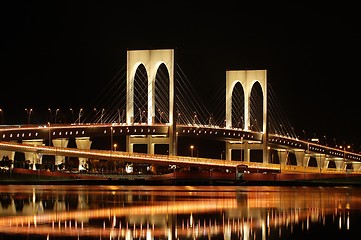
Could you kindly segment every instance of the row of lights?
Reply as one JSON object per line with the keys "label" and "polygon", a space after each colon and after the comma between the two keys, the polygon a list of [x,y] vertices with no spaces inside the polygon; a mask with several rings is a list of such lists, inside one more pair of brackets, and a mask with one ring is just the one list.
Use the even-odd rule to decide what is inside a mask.
{"label": "row of lights", "polygon": [[[235,132],[231,133],[231,131],[228,131],[228,134],[225,130],[223,133],[223,136],[227,136],[240,137],[251,139],[255,138],[254,137],[254,135],[247,134],[244,134],[241,136],[241,133],[238,133],[238,134]],[[202,130],[192,130],[188,129],[188,130],[183,129],[182,132],[183,133],[191,133],[191,132],[198,135],[202,133]],[[218,131],[214,131],[210,130],[211,131],[203,130],[204,135],[205,134],[210,133],[208,134],[213,134],[218,135]]]}

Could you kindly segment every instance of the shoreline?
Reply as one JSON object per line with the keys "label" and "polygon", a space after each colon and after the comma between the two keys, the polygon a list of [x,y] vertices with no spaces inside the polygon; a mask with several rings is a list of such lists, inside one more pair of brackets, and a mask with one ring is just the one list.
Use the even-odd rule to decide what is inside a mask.
{"label": "shoreline", "polygon": [[158,175],[146,175],[103,173],[98,174],[88,173],[61,172],[59,171],[51,172],[43,170],[35,170],[14,168],[10,172],[0,172],[0,185],[130,185],[167,186],[178,185],[201,186],[288,186],[361,186],[361,174],[349,174],[345,175],[325,174],[320,175],[316,174],[278,173],[246,173],[240,174],[221,172],[174,172]]}

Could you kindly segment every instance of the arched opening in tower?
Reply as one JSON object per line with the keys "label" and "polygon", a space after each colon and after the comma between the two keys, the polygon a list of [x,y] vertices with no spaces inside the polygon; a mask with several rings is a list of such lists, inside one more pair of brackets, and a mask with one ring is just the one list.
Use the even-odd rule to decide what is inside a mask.
{"label": "arched opening in tower", "polygon": [[231,109],[232,122],[231,127],[233,128],[237,128],[244,129],[244,91],[242,86],[241,83],[237,82],[234,87],[232,93],[232,104]]}
{"label": "arched opening in tower", "polygon": [[134,79],[134,97],[133,106],[134,123],[146,123],[147,121],[148,105],[148,76],[145,68],[143,64],[139,65],[136,71]]}
{"label": "arched opening in tower", "polygon": [[263,132],[263,103],[264,99],[263,95],[262,88],[259,82],[255,82],[253,86],[252,87],[250,98],[249,106],[250,106],[249,110],[250,114],[250,124],[249,129],[253,131]]}
{"label": "arched opening in tower", "polygon": [[169,123],[169,119],[170,111],[169,113],[170,100],[169,96],[170,92],[170,82],[169,73],[167,68],[165,64],[161,64],[158,69],[156,74],[155,83],[155,92],[154,96],[155,110],[155,123]]}

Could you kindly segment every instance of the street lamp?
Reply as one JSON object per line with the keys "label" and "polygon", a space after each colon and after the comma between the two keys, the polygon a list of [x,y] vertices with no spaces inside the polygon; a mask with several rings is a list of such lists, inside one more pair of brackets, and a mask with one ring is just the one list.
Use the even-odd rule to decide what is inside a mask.
{"label": "street lamp", "polygon": [[79,117],[78,115],[79,125],[81,122],[81,116],[83,111],[82,107],[79,111]]}
{"label": "street lamp", "polygon": [[113,144],[113,126],[111,126],[110,129],[110,147],[112,151],[114,147],[114,145],[115,145],[117,144]]}
{"label": "street lamp", "polygon": [[0,109],[1,117],[1,124],[4,124],[4,120],[3,113],[2,109]]}
{"label": "street lamp", "polygon": [[27,114],[27,117],[28,121],[27,122],[29,125],[31,116],[32,109],[29,109],[29,111],[26,107],[25,110]]}
{"label": "street lamp", "polygon": [[72,108],[68,109],[71,111],[72,117],[72,122],[74,122],[74,113]]}
{"label": "street lamp", "polygon": [[103,123],[103,118],[104,110],[106,109],[103,108],[101,112],[101,123]]}
{"label": "street lamp", "polygon": [[57,118],[57,116],[59,109],[56,109],[55,116],[54,124],[55,122],[56,124]]}
{"label": "street lamp", "polygon": [[194,145],[191,145],[190,148],[191,157],[193,157]]}
{"label": "street lamp", "polygon": [[162,123],[163,116],[164,112],[162,111],[160,111],[162,110],[158,108],[159,118],[160,123]]}
{"label": "street lamp", "polygon": [[51,124],[52,123],[48,122],[48,134],[49,142],[49,146],[51,146],[51,127],[50,129]]}
{"label": "street lamp", "polygon": [[193,116],[193,125],[197,124],[196,123],[197,115],[196,111],[194,111]]}
{"label": "street lamp", "polygon": [[113,148],[115,152],[117,148],[117,144],[115,143],[114,142],[113,147]]}
{"label": "street lamp", "polygon": [[52,118],[52,112],[51,108],[48,108],[48,110],[50,114],[49,124],[50,122],[51,124]]}

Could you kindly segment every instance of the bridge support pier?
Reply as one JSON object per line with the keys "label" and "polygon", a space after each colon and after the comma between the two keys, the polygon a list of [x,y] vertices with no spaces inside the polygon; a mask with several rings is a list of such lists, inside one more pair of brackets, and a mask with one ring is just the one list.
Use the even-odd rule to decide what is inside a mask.
{"label": "bridge support pier", "polygon": [[279,158],[279,162],[281,166],[287,164],[288,154],[289,154],[289,150],[283,149],[278,149],[277,152]]}
{"label": "bridge support pier", "polygon": [[326,165],[326,156],[327,155],[323,154],[320,153],[316,155],[317,164],[320,170],[324,169]]}
{"label": "bridge support pier", "polygon": [[248,143],[250,142],[242,140],[241,142],[231,142],[227,141],[226,144],[225,150],[226,156],[226,160],[232,160],[232,150],[241,150],[241,154],[239,161],[251,162],[251,150],[262,150],[262,159],[253,159],[254,162],[267,162],[268,160],[267,155],[268,157],[268,152],[266,148],[265,149],[265,144],[261,143]]}
{"label": "bridge support pier", "polygon": [[297,166],[306,166],[305,163],[306,154],[304,150],[299,150],[295,149],[294,152],[296,158]]}
{"label": "bridge support pier", "polygon": [[[32,165],[32,169],[35,170],[36,170],[36,164],[42,164],[42,155],[38,154],[39,153],[28,152],[24,152],[25,158],[25,160],[29,160]],[[35,139],[31,140],[23,140],[22,142],[25,144],[27,144],[35,146],[42,146],[46,145],[44,144],[42,139]]]}
{"label": "bridge support pier", "polygon": [[243,141],[239,143],[235,143],[229,142],[227,140],[226,144],[225,155],[225,159],[228,160],[232,160],[232,150],[239,150],[241,151],[240,155],[241,153],[240,159],[236,159],[238,160],[248,162],[250,162],[250,152],[249,145],[247,141]]}
{"label": "bridge support pier", "polygon": [[352,166],[355,171],[360,171],[361,169],[361,163],[359,162],[354,162],[353,161]]}
{"label": "bridge support pier", "polygon": [[337,161],[339,160],[335,160],[336,169],[345,169],[346,165],[343,160],[342,158],[341,160]]}
{"label": "bridge support pier", "polygon": [[[65,138],[59,138],[57,139],[53,139],[52,142],[54,147],[57,147],[66,148],[68,145],[69,140]],[[65,156],[55,156],[55,165],[57,169],[58,171],[59,169],[59,165],[65,163]]]}
{"label": "bridge support pier", "polygon": [[[76,138],[76,144],[78,149],[90,149],[92,141],[91,142],[90,137],[79,137],[81,138]],[[78,169],[79,171],[84,170],[87,168],[87,162],[88,158],[80,157],[79,158],[79,162]]]}
{"label": "bridge support pier", "polygon": [[137,144],[146,144],[147,146],[147,154],[154,154],[155,152],[155,145],[158,144],[164,144],[169,146],[169,150],[171,148],[172,142],[173,142],[171,137],[157,137],[149,135],[145,137],[141,137],[127,136],[126,139],[126,151],[132,153],[134,152],[134,145]]}

